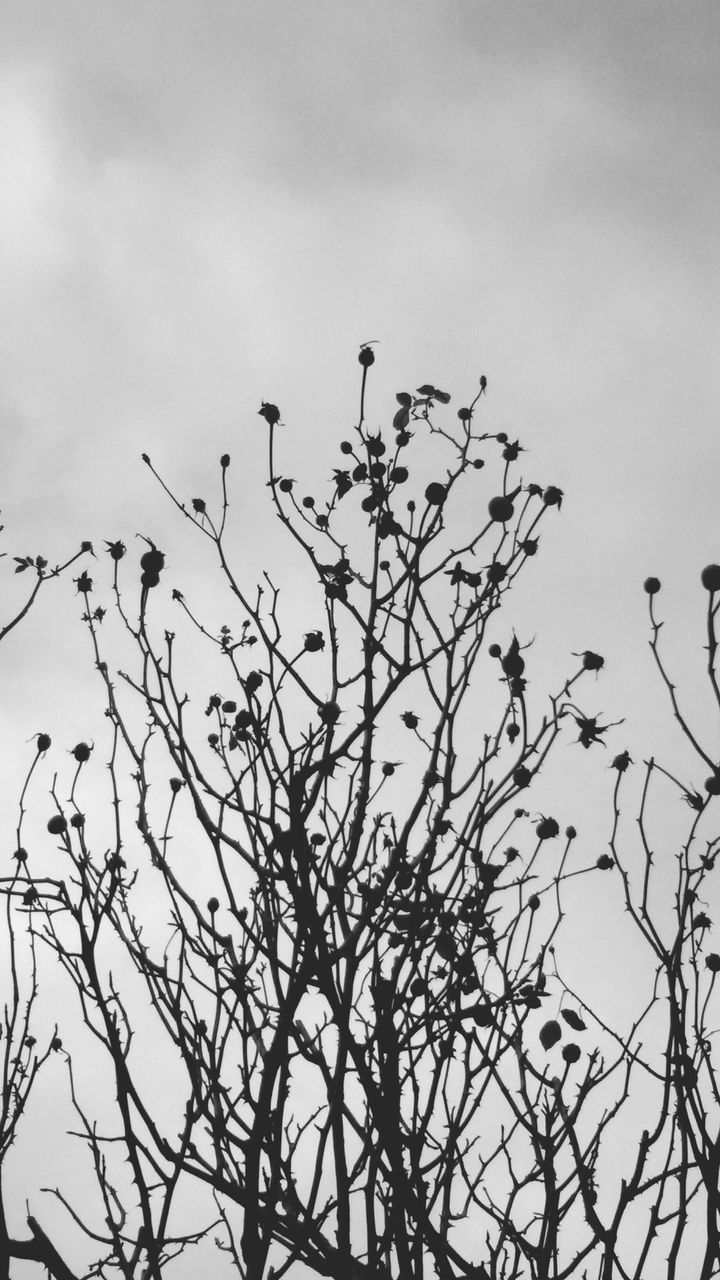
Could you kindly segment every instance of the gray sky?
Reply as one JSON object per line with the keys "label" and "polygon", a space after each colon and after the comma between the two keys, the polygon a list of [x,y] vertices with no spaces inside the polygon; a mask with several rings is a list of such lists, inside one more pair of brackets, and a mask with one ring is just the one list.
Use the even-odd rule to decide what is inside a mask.
{"label": "gray sky", "polygon": [[[357,344],[379,338],[370,409],[387,422],[396,390],[434,380],[465,402],[485,372],[491,389],[483,425],[519,436],[528,448],[526,477],[559,484],[568,492],[561,520],[525,587],[528,612],[542,608],[550,642],[607,651],[625,699],[646,660],[645,600],[638,586],[649,571],[662,576],[670,619],[700,626],[704,599],[696,581],[701,564],[720,557],[717,487],[720,472],[719,397],[720,13],[716,4],[627,3],[267,3],[5,3],[0,79],[1,503],[11,549],[57,555],[80,540],[151,532],[158,497],[138,457],[145,449],[185,495],[208,488],[220,451],[244,461],[232,478],[245,510],[258,517],[265,449],[256,410],[262,397],[282,405],[289,468],[330,470],[333,444],[357,412]],[[33,659],[27,631],[10,655],[17,665]]]}
{"label": "gray sky", "polygon": [[[221,451],[233,454],[232,484],[247,527],[261,519],[266,438],[256,411],[263,397],[282,406],[289,471],[311,477],[339,464],[332,448],[357,415],[358,344],[379,339],[370,397],[371,421],[388,423],[397,391],[431,381],[452,391],[456,405],[472,399],[481,372],[489,379],[483,426],[517,435],[528,448],[526,478],[559,484],[568,493],[562,515],[530,573],[516,609],[556,648],[596,648],[608,657],[607,692],[593,709],[628,715],[629,742],[649,754],[666,710],[656,712],[641,580],[657,572],[678,658],[691,650],[700,671],[704,598],[697,577],[704,562],[720,559],[720,359],[720,75],[720,8],[717,3],[521,0],[418,2],[139,0],[4,0],[0,54],[0,492],[7,550],[59,557],[85,538],[107,539],[174,527],[138,457],[145,449],[186,497],[208,492]],[[77,629],[60,627],[48,603],[4,648],[0,695],[20,738],[61,721],[67,744],[88,734],[84,705],[62,703],[63,692],[81,687],[90,663]],[[6,767],[16,747],[10,733],[0,747]],[[80,612],[65,589],[67,619]]]}
{"label": "gray sky", "polygon": [[129,521],[148,496],[136,457],[141,448],[195,478],[219,448],[253,446],[259,398],[276,399],[306,452],[353,419],[358,342],[379,338],[376,412],[384,412],[383,394],[434,377],[463,400],[484,371],[492,390],[488,421],[518,434],[532,449],[533,465],[568,489],[565,526],[576,563],[603,562],[604,610],[622,618],[637,600],[636,580],[652,567],[682,592],[685,570],[719,554],[715,504],[720,447],[715,422],[718,400],[719,13],[716,4],[574,3],[199,3],[5,4],[1,61],[0,275],[3,318],[2,501],[9,530],[49,527],[83,537],[110,508]]}

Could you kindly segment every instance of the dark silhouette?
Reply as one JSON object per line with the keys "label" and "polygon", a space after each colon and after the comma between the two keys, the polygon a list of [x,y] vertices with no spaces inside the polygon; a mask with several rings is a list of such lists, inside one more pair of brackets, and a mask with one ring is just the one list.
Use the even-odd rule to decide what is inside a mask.
{"label": "dark silhouette", "polygon": [[[719,845],[713,827],[720,766],[683,709],[660,653],[659,580],[647,579],[652,651],[677,723],[703,775],[684,782],[653,758],[637,766],[596,709],[579,706],[580,691],[596,698],[605,659],[569,636],[567,674],[547,697],[534,684],[532,645],[505,616],[545,521],[561,518],[562,489],[526,481],[520,443],[482,428],[487,382],[455,414],[448,393],[427,382],[381,409],[389,429],[369,432],[364,414],[374,350],[361,346],[360,417],[313,497],[276,460],[277,405],[261,403],[269,454],[269,497],[286,538],[289,581],[304,581],[290,608],[269,573],[257,587],[237,577],[228,545],[230,455],[221,457],[219,500],[181,499],[144,454],[167,497],[206,542],[225,588],[197,607],[189,589],[167,584],[173,556],[151,544],[137,557],[120,538],[106,542],[106,571],[75,579],[103,702],[77,745],[36,732],[18,812],[14,868],[4,878],[10,981],[5,984],[0,1131],[0,1279],[12,1277],[14,1260],[33,1261],[58,1280],[95,1276],[153,1280],[191,1273],[258,1280],[311,1274],[345,1280],[564,1280],[718,1276],[719,1085],[713,1059],[720,955],[711,949],[710,887]],[[634,971],[636,1013],[612,1024],[583,998],[588,958],[562,973],[555,950],[580,882],[605,910],[607,883],[648,964]],[[50,1056],[65,1060],[78,1163],[63,1186],[49,1188],[42,1167],[22,1169],[26,1222],[8,1218],[8,1156]],[[612,818],[578,834],[572,793],[559,814],[538,811],[536,780],[558,758],[586,759],[603,768]],[[83,1021],[46,1005],[37,962],[44,947],[78,999]],[[709,692],[720,711],[715,662],[720,567],[705,568]],[[94,1095],[75,1076],[86,1043],[102,1058]],[[45,561],[15,560],[38,576],[29,602],[1,634],[23,618],[47,575]],[[43,813],[41,839],[31,837],[32,811]],[[67,1211],[67,1238],[47,1204]],[[105,788],[107,821],[97,818],[99,789]]]}

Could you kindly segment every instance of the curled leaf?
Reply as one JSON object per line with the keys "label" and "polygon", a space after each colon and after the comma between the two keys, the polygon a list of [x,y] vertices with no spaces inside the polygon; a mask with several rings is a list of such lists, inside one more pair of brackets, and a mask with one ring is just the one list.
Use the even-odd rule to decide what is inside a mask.
{"label": "curled leaf", "polygon": [[539,1034],[539,1038],[543,1048],[547,1050],[551,1049],[560,1039],[562,1034],[561,1028],[558,1022],[554,1020],[549,1020],[542,1027]]}
{"label": "curled leaf", "polygon": [[572,1029],[576,1031],[582,1031],[586,1029],[586,1024],[577,1012],[571,1009],[562,1009],[560,1012],[561,1016]]}

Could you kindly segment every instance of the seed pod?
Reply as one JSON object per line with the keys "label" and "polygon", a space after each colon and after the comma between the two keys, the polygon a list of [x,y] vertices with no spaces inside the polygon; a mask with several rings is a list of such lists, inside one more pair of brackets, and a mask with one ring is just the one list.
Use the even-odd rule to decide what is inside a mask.
{"label": "seed pod", "polygon": [[67,819],[61,814],[56,814],[51,817],[47,824],[47,829],[50,834],[57,835],[64,834],[67,830]]}

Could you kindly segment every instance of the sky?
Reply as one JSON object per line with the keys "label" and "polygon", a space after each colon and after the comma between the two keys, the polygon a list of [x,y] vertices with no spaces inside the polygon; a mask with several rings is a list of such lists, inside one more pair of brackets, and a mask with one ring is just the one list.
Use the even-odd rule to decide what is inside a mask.
{"label": "sky", "polygon": [[[644,577],[659,575],[670,654],[694,693],[703,662],[701,566],[720,559],[720,359],[720,128],[720,10],[716,3],[443,0],[256,2],[4,0],[0,68],[0,495],[7,551],[61,558],[80,545],[170,527],[140,453],[145,450],[186,497],[211,487],[220,453],[231,452],[237,505],[256,536],[240,548],[251,566],[278,553],[264,491],[265,438],[256,411],[264,398],[282,406],[288,467],[326,475],[357,410],[359,344],[377,339],[369,413],[379,425],[392,417],[395,392],[431,380],[465,404],[488,377],[483,425],[522,439],[527,477],[562,486],[566,502],[517,608],[552,650],[594,648],[606,655],[608,711],[626,719],[629,745],[647,756],[668,721],[649,662]],[[81,690],[88,671],[68,593],[57,583],[32,620],[5,643],[0,681],[6,735],[1,758],[12,774],[13,745],[50,721],[83,737]]]}
{"label": "sky", "polygon": [[[481,373],[489,379],[481,426],[522,439],[523,477],[564,488],[564,507],[513,607],[548,655],[591,647],[607,656],[602,698],[613,720],[625,715],[630,745],[646,754],[668,721],[647,651],[645,576],[660,576],[667,651],[695,694],[701,686],[704,598],[698,575],[703,564],[720,558],[718,505],[720,369],[718,64],[720,17],[716,4],[534,3],[210,3],[195,1],[4,4],[0,75],[0,497],[6,550],[60,560],[86,539],[181,536],[139,456],[144,450],[183,497],[214,491],[219,454],[230,451],[232,498],[244,523],[236,537],[251,576],[280,554],[264,487],[265,439],[257,410],[263,398],[281,405],[283,465],[308,483],[337,465],[337,443],[358,413],[358,344],[378,340],[368,404],[377,426],[390,421],[396,391],[434,381],[463,404],[474,396]],[[8,641],[0,684],[6,715],[24,725],[86,674],[68,593],[52,587],[35,618]]]}
{"label": "sky", "polygon": [[642,579],[652,570],[671,588],[674,617],[701,614],[698,569],[720,554],[716,506],[719,301],[717,67],[720,16],[715,5],[540,3],[159,3],[5,3],[0,64],[0,282],[3,382],[0,394],[0,478],[7,537],[69,544],[139,525],[156,497],[138,459],[144,449],[183,487],[206,476],[216,454],[233,446],[254,462],[260,399],[274,399],[290,426],[287,449],[320,461],[356,410],[358,343],[378,339],[375,412],[381,417],[396,390],[432,379],[467,400],[484,372],[489,382],[487,425],[521,436],[536,472],[567,490],[562,529],[547,568],[574,617],[580,607],[602,634],[628,644],[632,668],[644,650]]}

